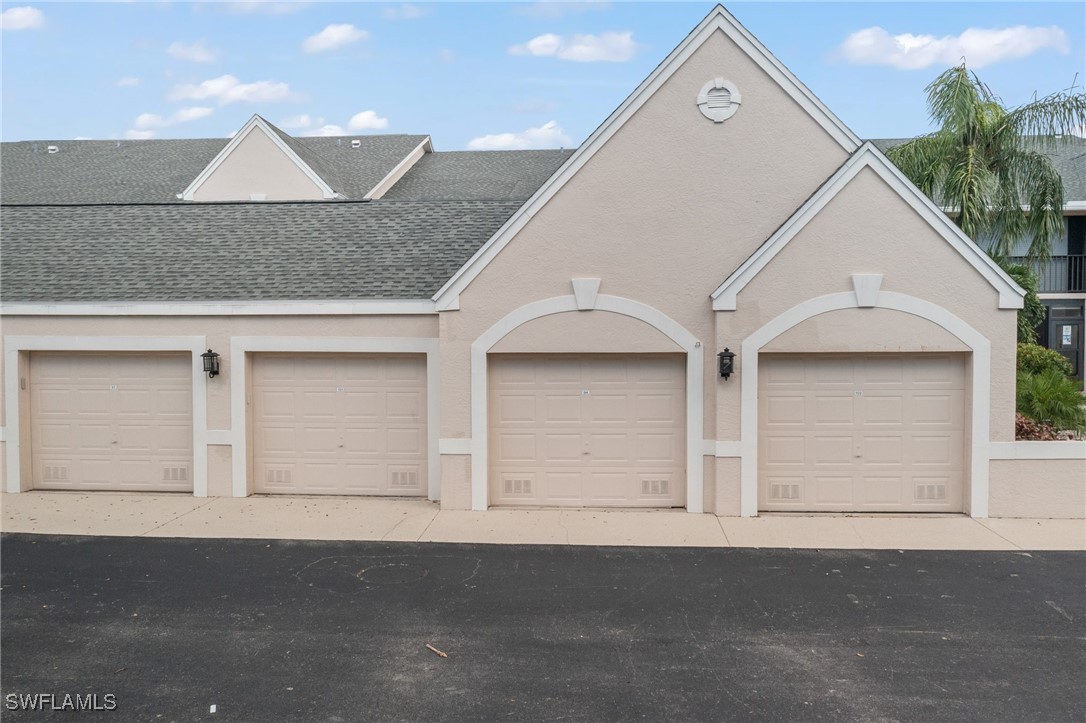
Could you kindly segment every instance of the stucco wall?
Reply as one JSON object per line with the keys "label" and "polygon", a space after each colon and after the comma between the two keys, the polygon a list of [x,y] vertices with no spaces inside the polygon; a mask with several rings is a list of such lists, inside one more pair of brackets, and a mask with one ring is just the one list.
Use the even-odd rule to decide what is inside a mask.
{"label": "stucco wall", "polygon": [[1012,459],[1008,460],[992,460],[990,468],[990,517],[1071,518],[1086,518],[1086,461],[1079,459]]}
{"label": "stucco wall", "polygon": [[[662,311],[703,342],[706,429],[713,429],[715,391],[713,314],[708,294],[847,158],[846,152],[723,33],[717,32],[642,106],[521,231],[460,296],[461,311],[441,313],[442,357],[442,437],[468,437],[471,433],[470,345],[507,313],[535,300],[570,295],[572,277],[600,277],[599,293],[630,298]],[[552,341],[549,352],[583,351],[591,342],[587,325],[615,343],[608,351],[640,351],[617,330],[626,323],[608,312],[571,312],[539,325]],[[729,121],[718,125],[702,116],[694,102],[705,81],[722,75],[738,85],[744,105]],[[451,500],[469,499],[467,471],[462,479],[446,474],[442,506],[453,506]],[[804,148],[802,153],[781,152],[782,139]]]}
{"label": "stucco wall", "polygon": [[321,190],[260,128],[254,128],[233,150],[230,154],[193,194],[193,200],[205,202],[212,201],[250,200],[250,193],[264,193],[267,201],[288,200],[318,200],[324,198]]}

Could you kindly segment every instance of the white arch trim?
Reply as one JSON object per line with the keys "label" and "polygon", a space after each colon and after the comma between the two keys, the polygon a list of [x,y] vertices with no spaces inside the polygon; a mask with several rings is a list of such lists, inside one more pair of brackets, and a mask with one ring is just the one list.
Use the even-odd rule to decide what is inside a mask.
{"label": "white arch trim", "polygon": [[[972,350],[972,388],[970,475],[970,515],[975,518],[988,518],[990,432],[991,344],[986,337],[946,309],[930,302],[901,293],[881,291],[878,296],[876,307],[901,311],[932,321],[956,336]],[[742,396],[741,421],[741,515],[747,517],[758,516],[758,370],[760,350],[776,337],[807,319],[828,312],[859,307],[855,292],[841,292],[808,300],[781,314],[749,336],[742,344],[740,375]]]}
{"label": "white arch trim", "polygon": [[[662,332],[686,352],[686,443],[687,511],[694,513],[703,513],[704,465],[703,455],[704,385],[704,350],[696,337],[677,322],[655,308],[627,298],[601,294],[596,299],[594,309],[628,316],[642,321]],[[510,332],[529,321],[549,315],[578,311],[576,296],[568,295],[532,302],[513,311],[497,322],[473,342],[471,348],[471,504],[473,510],[482,511],[488,508],[488,478],[487,357],[489,350]]]}

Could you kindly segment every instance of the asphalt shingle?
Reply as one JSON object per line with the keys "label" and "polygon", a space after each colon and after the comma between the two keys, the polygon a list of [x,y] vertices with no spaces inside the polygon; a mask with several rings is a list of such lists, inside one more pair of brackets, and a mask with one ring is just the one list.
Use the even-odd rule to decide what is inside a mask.
{"label": "asphalt shingle", "polygon": [[440,152],[425,155],[385,194],[384,199],[395,200],[526,200],[562,165],[574,150],[557,150],[483,151]]}
{"label": "asphalt shingle", "polygon": [[3,209],[3,233],[0,242],[0,299],[5,302],[53,302],[416,299],[430,298],[519,206],[521,202],[497,201],[380,202],[360,203],[262,203],[57,206],[8,206]]}

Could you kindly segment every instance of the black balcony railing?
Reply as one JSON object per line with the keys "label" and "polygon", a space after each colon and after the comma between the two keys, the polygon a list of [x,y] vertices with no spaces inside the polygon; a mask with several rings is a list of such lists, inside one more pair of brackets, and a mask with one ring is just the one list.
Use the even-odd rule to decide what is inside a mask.
{"label": "black balcony railing", "polygon": [[1013,257],[1009,260],[1013,263],[1025,265],[1031,268],[1038,277],[1038,292],[1081,292],[1086,291],[1086,255],[1067,255],[1065,256],[1053,256],[1044,261],[1031,261],[1024,257]]}

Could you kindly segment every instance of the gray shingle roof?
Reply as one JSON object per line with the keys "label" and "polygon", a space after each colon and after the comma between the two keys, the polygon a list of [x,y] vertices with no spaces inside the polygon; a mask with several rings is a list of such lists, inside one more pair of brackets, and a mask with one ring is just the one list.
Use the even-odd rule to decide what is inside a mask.
{"label": "gray shingle roof", "polygon": [[3,210],[3,233],[0,242],[0,299],[6,302],[44,302],[419,299],[430,298],[519,206],[521,202],[475,201],[402,202],[382,201],[365,203],[277,203],[54,206],[6,206]]}
{"label": "gray shingle roof", "polygon": [[[1063,181],[1065,202],[1086,202],[1086,139],[1070,136],[1066,136],[1050,144],[1035,143],[1035,148],[1049,157]],[[911,140],[907,138],[896,138],[894,139],[870,139],[874,145],[884,152],[888,149]]]}
{"label": "gray shingle roof", "polygon": [[[176,195],[183,191],[228,143],[227,139],[164,139],[131,141],[25,141],[0,144],[0,202],[6,204],[177,203]],[[350,199],[360,199],[405,157],[425,139],[426,135],[378,135],[347,137],[290,138],[290,146],[320,174],[328,175],[327,183]],[[47,153],[48,145],[57,145],[59,152]],[[360,148],[352,148],[351,140],[359,140]]]}
{"label": "gray shingle roof", "polygon": [[449,199],[476,200],[527,200],[558,167],[572,154],[574,150],[526,150],[522,151],[473,151],[432,153],[423,156],[383,197],[390,200],[426,200]]}

